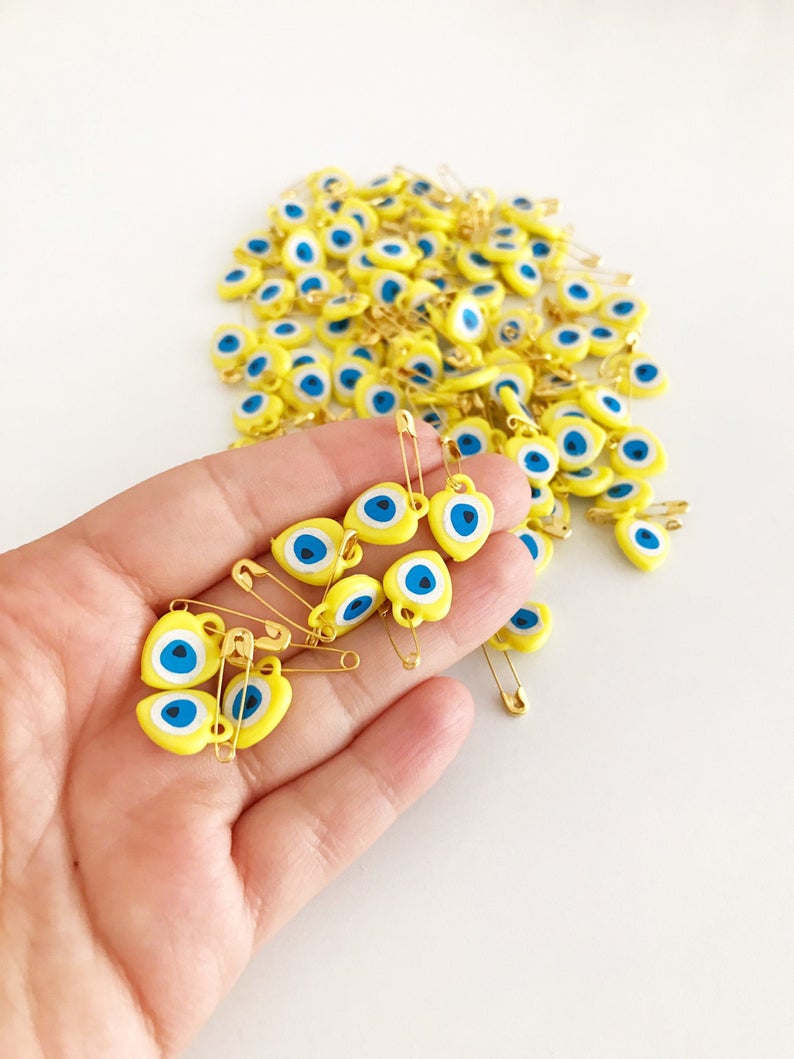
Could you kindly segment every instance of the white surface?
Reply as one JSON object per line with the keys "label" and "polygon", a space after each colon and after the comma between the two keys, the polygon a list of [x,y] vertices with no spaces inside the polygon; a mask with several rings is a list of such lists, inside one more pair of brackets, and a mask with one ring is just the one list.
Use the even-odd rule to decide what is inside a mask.
{"label": "white surface", "polygon": [[523,722],[500,713],[479,659],[460,667],[482,703],[470,742],[443,782],[365,857],[263,951],[187,1054],[191,1057],[560,1057],[564,1059],[780,1059],[794,1054],[794,725],[791,708],[791,256],[792,6],[779,3],[414,3],[139,0],[136,4],[7,0],[0,9],[0,347],[2,359],[0,546],[21,544],[151,472],[227,443],[230,395],[218,386],[205,360],[208,334],[224,315],[212,291],[231,244],[257,222],[274,194],[310,169],[335,162],[363,178],[396,162],[427,169],[445,160],[467,181],[561,196],[580,237],[631,270],[654,308],[645,343],[671,371],[675,386],[644,417],[668,444],[672,464],[659,492],[692,499],[694,510],[665,570],[646,578],[619,559],[608,532],[583,527],[541,578],[536,595],[552,603],[557,627],[550,645],[523,667],[535,707]]}

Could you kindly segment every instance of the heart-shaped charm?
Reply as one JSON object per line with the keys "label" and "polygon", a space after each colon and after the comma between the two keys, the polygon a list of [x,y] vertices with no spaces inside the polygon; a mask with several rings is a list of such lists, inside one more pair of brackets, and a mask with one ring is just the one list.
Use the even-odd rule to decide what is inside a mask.
{"label": "heart-shaped charm", "polygon": [[477,491],[471,478],[462,474],[456,474],[450,477],[448,486],[431,497],[429,505],[428,521],[435,540],[456,562],[469,559],[483,546],[491,531],[494,519],[493,504],[488,496]]}

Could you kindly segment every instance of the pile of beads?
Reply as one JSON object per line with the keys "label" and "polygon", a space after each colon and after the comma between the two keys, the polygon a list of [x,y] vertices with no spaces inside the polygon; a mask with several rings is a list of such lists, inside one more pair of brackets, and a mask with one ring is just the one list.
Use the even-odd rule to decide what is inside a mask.
{"label": "pile of beads", "polygon": [[[385,416],[405,407],[456,444],[462,458],[484,451],[502,452],[524,469],[532,488],[532,505],[515,532],[526,544],[540,573],[552,559],[553,541],[570,535],[569,497],[589,498],[588,520],[613,526],[617,544],[628,559],[642,570],[654,570],[669,554],[669,530],[678,528],[685,501],[656,503],[649,479],[665,470],[667,459],[662,443],[647,427],[631,422],[635,401],[664,393],[668,379],[659,363],[638,348],[648,306],[628,290],[632,276],[602,271],[600,257],[573,241],[572,228],[556,223],[559,201],[518,195],[502,199],[490,188],[464,189],[447,173],[435,180],[399,167],[362,185],[333,167],[314,172],[269,208],[267,225],[243,238],[234,251],[235,262],[217,284],[221,299],[241,302],[241,322],[220,325],[212,337],[211,358],[224,383],[246,386],[232,416],[242,445],[347,416]],[[545,605],[530,600],[489,643],[499,650],[535,651],[548,639],[552,621]]]}

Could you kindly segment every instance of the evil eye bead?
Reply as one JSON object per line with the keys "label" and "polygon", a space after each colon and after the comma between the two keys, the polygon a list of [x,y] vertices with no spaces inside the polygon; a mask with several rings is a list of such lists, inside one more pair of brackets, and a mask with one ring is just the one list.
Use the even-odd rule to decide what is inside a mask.
{"label": "evil eye bead", "polygon": [[589,350],[589,333],[587,329],[578,325],[565,323],[554,327],[543,334],[538,341],[541,351],[555,360],[561,361],[565,364],[572,364],[584,360]]}
{"label": "evil eye bead", "polygon": [[384,576],[383,586],[386,597],[391,603],[394,620],[403,627],[418,626],[423,620],[434,621],[441,620],[448,614],[452,599],[452,586],[450,576],[442,557],[435,551],[427,550],[414,552],[402,557],[389,567]]}
{"label": "evil eye bead", "polygon": [[322,317],[317,320],[316,327],[316,336],[335,353],[341,348],[342,343],[350,341],[360,330],[356,316],[335,320],[329,320]]}
{"label": "evil eye bead", "polygon": [[340,197],[348,193],[353,187],[353,181],[349,174],[343,170],[331,167],[327,167],[311,174],[308,179],[308,183],[313,192],[318,195],[327,194]]}
{"label": "evil eye bead", "polygon": [[525,239],[521,241],[514,237],[513,238],[502,236],[496,233],[492,233],[486,242],[477,247],[481,254],[488,260],[494,263],[503,264],[516,261],[521,257],[524,247]]}
{"label": "evil eye bead", "polygon": [[501,391],[507,389],[511,390],[521,402],[526,402],[531,394],[534,381],[534,372],[526,363],[502,364],[502,369],[498,378],[493,381],[488,388],[489,396],[498,401]]}
{"label": "evil eye bead", "polygon": [[566,379],[552,372],[540,374],[538,382],[538,389],[542,389],[545,393],[553,393],[560,396],[568,395],[574,397],[578,394],[581,388],[581,381],[574,379]]}
{"label": "evil eye bead", "polygon": [[393,415],[401,406],[402,399],[399,390],[394,386],[384,382],[371,375],[365,375],[357,383],[354,392],[354,408],[359,418],[373,418]]}
{"label": "evil eye bead", "polygon": [[401,272],[378,268],[372,274],[370,285],[373,302],[383,305],[393,305],[399,297],[410,289],[410,282]]}
{"label": "evil eye bead", "polygon": [[528,231],[528,224],[543,214],[543,208],[536,205],[530,197],[524,194],[519,194],[501,202],[501,212],[506,219],[524,229]]}
{"label": "evil eye bead", "polygon": [[309,209],[295,196],[287,196],[278,202],[271,210],[271,216],[275,224],[284,232],[290,232],[297,228],[306,225],[310,219]]}
{"label": "evil eye bead", "polygon": [[485,418],[471,416],[463,419],[448,431],[448,435],[457,445],[462,457],[466,458],[483,452],[492,451],[492,428]]}
{"label": "evil eye bead", "polygon": [[346,260],[361,247],[363,239],[362,227],[354,217],[339,219],[322,231],[322,246],[327,255],[337,260]]}
{"label": "evil eye bead", "polygon": [[549,485],[545,484],[536,485],[532,483],[531,488],[532,497],[528,516],[534,519],[539,519],[551,516],[555,506],[555,497]]}
{"label": "evil eye bead", "polygon": [[416,240],[416,247],[424,260],[434,260],[442,256],[446,250],[449,244],[449,240],[443,232],[430,230],[422,233]]}
{"label": "evil eye bead", "polygon": [[564,246],[559,242],[549,237],[539,235],[530,238],[527,249],[532,258],[543,273],[551,273],[563,264],[565,253]]}
{"label": "evil eye bead", "polygon": [[494,511],[492,501],[484,493],[478,492],[471,478],[462,474],[456,474],[451,480],[457,488],[450,485],[436,493],[431,497],[428,513],[428,523],[436,541],[454,561],[464,561],[472,557],[484,545],[493,527]]}
{"label": "evil eye bead", "polygon": [[260,341],[244,365],[243,376],[245,381],[251,389],[275,392],[292,366],[292,358],[290,352],[278,343],[266,341]]}
{"label": "evil eye bead", "polygon": [[575,277],[561,278],[557,283],[557,297],[559,305],[565,313],[576,315],[592,312],[598,307],[603,297],[603,292],[599,285],[588,279],[574,276]]}
{"label": "evil eye bead", "polygon": [[618,520],[615,527],[615,534],[618,544],[626,557],[641,570],[649,572],[655,569],[666,559],[669,552],[669,535],[666,529],[659,523],[627,514]]}
{"label": "evil eye bead", "polygon": [[347,264],[347,270],[351,279],[357,284],[369,284],[377,268],[372,260],[368,258],[365,250],[361,249],[350,255]]}
{"label": "evil eye bead", "polygon": [[398,220],[405,214],[407,207],[407,202],[400,196],[391,194],[369,200],[376,211],[381,221],[389,221]]}
{"label": "evil eye bead", "polygon": [[532,336],[532,315],[524,310],[514,310],[503,313],[492,327],[491,333],[494,344],[501,349],[515,349],[523,344],[527,338]]}
{"label": "evil eye bead", "polygon": [[238,263],[224,274],[218,282],[217,291],[222,300],[234,300],[242,298],[256,289],[262,281],[264,271],[257,265],[250,265]]}
{"label": "evil eye bead", "polygon": [[361,315],[372,304],[369,296],[362,292],[345,292],[334,295],[326,301],[322,309],[322,315],[325,320],[332,321],[338,321]]}
{"label": "evil eye bead", "polygon": [[271,433],[278,428],[284,413],[284,406],[281,398],[274,393],[261,392],[257,391],[249,394],[240,400],[233,411],[233,422],[238,431],[247,436],[255,437]]}
{"label": "evil eye bead", "polygon": [[614,479],[614,473],[610,466],[588,466],[579,470],[562,472],[559,477],[561,483],[571,495],[582,497],[593,497],[598,495],[608,487]]}
{"label": "evil eye bead", "polygon": [[411,270],[416,264],[420,258],[419,252],[408,242],[401,238],[389,236],[378,240],[367,247],[367,255],[378,267],[386,269],[394,269],[405,272]]}
{"label": "evil eye bead", "polygon": [[468,289],[467,293],[478,300],[488,316],[492,318],[498,314],[503,304],[506,292],[504,286],[496,280],[475,283]]}
{"label": "evil eye bead", "polygon": [[210,350],[213,365],[220,371],[232,371],[243,364],[246,358],[256,343],[256,337],[252,331],[242,326],[230,325],[221,325],[213,334]]}
{"label": "evil eye bead", "polygon": [[596,422],[607,429],[620,429],[629,425],[630,419],[629,403],[605,386],[596,386],[583,391],[579,399],[583,410]]}
{"label": "evil eye bead", "polygon": [[626,395],[630,393],[632,397],[654,397],[662,394],[668,389],[668,378],[657,362],[645,354],[638,353],[627,356],[625,360],[625,371],[621,373],[618,382],[618,388],[621,393]]}
{"label": "evil eye bead", "polygon": [[367,489],[349,507],[343,522],[345,529],[355,530],[360,540],[365,542],[386,545],[402,544],[413,538],[418,528],[419,520],[428,512],[428,499],[418,492],[409,494],[403,486],[393,482],[385,482]]}
{"label": "evil eye bead", "polygon": [[341,579],[329,590],[324,602],[313,609],[309,614],[308,623],[310,627],[318,630],[329,627],[334,630],[336,637],[343,635],[362,624],[378,609],[385,600],[385,594],[379,581],[367,575],[355,574]]}
{"label": "evil eye bead", "polygon": [[[350,219],[358,226],[360,234],[367,238],[372,236],[378,229],[380,221],[376,210],[363,199],[355,196],[346,200],[339,216],[339,220]],[[329,256],[336,256],[329,253]]]}
{"label": "evil eye bead", "polygon": [[578,471],[590,465],[600,453],[606,440],[606,433],[599,425],[588,419],[583,419],[576,417],[560,417],[551,424],[550,435],[556,443],[559,451],[559,465],[562,470],[570,472]]}
{"label": "evil eye bead", "polygon": [[667,466],[667,458],[666,453],[659,439],[650,431],[641,427],[634,427],[621,436],[611,454],[612,468],[620,475],[640,477],[649,477],[663,472]]}
{"label": "evil eye bead", "polygon": [[443,377],[444,367],[442,357],[437,345],[433,339],[424,339],[408,344],[406,349],[397,356],[392,363],[392,367],[402,375],[414,386],[423,387],[431,386],[439,381]]}
{"label": "evil eye bead", "polygon": [[339,358],[349,358],[361,361],[365,361],[367,365],[373,366],[379,366],[383,360],[383,349],[380,344],[370,345],[364,345],[355,341],[343,341],[337,344],[336,353]]}
{"label": "evil eye bead", "polygon": [[401,190],[405,183],[405,177],[400,173],[396,171],[389,174],[380,174],[365,184],[356,188],[356,195],[366,200],[373,199],[395,194]]}
{"label": "evil eye bead", "polygon": [[345,532],[338,522],[325,518],[317,518],[290,526],[271,542],[271,550],[275,559],[284,571],[302,582],[324,587],[333,572],[335,581],[350,567],[359,564],[363,554],[360,545],[356,544],[348,556],[338,556]]}
{"label": "evil eye bead", "polygon": [[513,649],[523,653],[531,653],[538,650],[547,642],[552,630],[551,612],[547,605],[535,602],[526,602],[510,619],[488,643],[500,650]]}
{"label": "evil eye bead", "polygon": [[482,307],[477,299],[468,294],[459,294],[454,299],[446,317],[445,326],[445,332],[450,341],[477,344],[484,338],[487,332],[487,320]]}
{"label": "evil eye bead", "polygon": [[462,247],[457,252],[455,260],[458,269],[464,277],[472,283],[494,279],[497,275],[497,267],[478,250]]}
{"label": "evil eye bead", "polygon": [[162,691],[144,698],[136,706],[136,715],[141,728],[152,741],[169,752],[180,755],[191,755],[199,753],[209,742],[221,742],[229,737],[232,728],[222,721],[217,732],[213,732],[216,706],[215,697],[205,692],[193,690],[177,691]]}
{"label": "evil eye bead", "polygon": [[345,407],[353,407],[355,387],[361,377],[369,371],[366,363],[351,357],[344,357],[335,360],[332,372],[332,386],[334,398]]}
{"label": "evil eye bead", "polygon": [[301,226],[296,228],[288,235],[283,244],[281,254],[281,263],[287,271],[294,274],[306,269],[322,268],[325,264],[325,253],[319,241],[313,231],[307,227]]}
{"label": "evil eye bead", "polygon": [[516,462],[524,471],[532,485],[540,485],[548,483],[555,474],[559,463],[559,452],[556,444],[550,436],[537,435],[533,437],[513,437],[508,439],[505,446],[505,454]]}
{"label": "evil eye bead", "polygon": [[279,258],[278,245],[271,231],[258,231],[252,233],[247,237],[234,249],[234,257],[243,264],[265,266],[270,266],[276,263]]}
{"label": "evil eye bead", "polygon": [[270,321],[260,329],[260,333],[266,341],[274,342],[289,350],[295,349],[306,345],[312,337],[314,331],[308,324],[294,320],[279,319]]}
{"label": "evil eye bead", "polygon": [[160,618],[150,632],[144,644],[141,660],[141,675],[143,682],[151,687],[165,690],[191,688],[203,683],[216,673],[220,664],[220,636],[225,630],[222,620],[216,614],[206,613],[196,615],[186,611],[172,611]]}
{"label": "evil eye bead", "polygon": [[290,279],[278,278],[268,278],[256,289],[251,303],[254,311],[261,319],[270,320],[275,319],[287,314],[292,309],[296,292],[294,283]]}
{"label": "evil eye bead", "polygon": [[545,408],[541,414],[540,419],[540,426],[545,433],[550,433],[552,425],[557,419],[564,417],[577,417],[581,419],[588,418],[579,403],[573,400],[562,400],[554,402]]}
{"label": "evil eye bead", "polygon": [[604,299],[598,311],[599,317],[607,324],[624,331],[639,328],[643,323],[648,314],[648,306],[644,301],[624,293],[616,293]]}
{"label": "evil eye bead", "polygon": [[516,536],[520,539],[529,552],[534,562],[534,571],[536,575],[543,571],[550,561],[553,555],[553,541],[549,535],[540,530],[523,523],[511,531]]}
{"label": "evil eye bead", "polygon": [[589,330],[590,340],[589,353],[595,356],[602,357],[614,355],[622,349],[625,341],[623,334],[614,328],[610,327],[603,323],[598,323],[590,326]]}
{"label": "evil eye bead", "polygon": [[612,483],[596,498],[596,507],[618,513],[626,513],[644,510],[654,502],[654,491],[650,483],[641,479],[634,479],[622,476],[613,478]]}
{"label": "evil eye bead", "polygon": [[500,266],[501,275],[514,293],[526,298],[534,298],[539,292],[543,283],[543,278],[539,267],[530,255],[523,253],[519,257],[512,261],[505,263]]}
{"label": "evil eye bead", "polygon": [[273,656],[262,659],[248,675],[241,673],[232,678],[224,691],[221,710],[233,734],[239,728],[237,746],[242,749],[255,745],[271,733],[284,717],[292,701],[292,688],[290,683],[281,673],[281,663]]}
{"label": "evil eye bead", "polygon": [[318,313],[329,296],[340,293],[343,288],[340,279],[334,274],[326,269],[304,269],[295,275],[294,279],[298,304],[301,310],[310,313]]}
{"label": "evil eye bead", "polygon": [[286,399],[300,411],[310,412],[329,404],[332,394],[332,385],[330,371],[323,362],[314,360],[308,363],[301,364],[291,370],[284,380],[283,393]]}

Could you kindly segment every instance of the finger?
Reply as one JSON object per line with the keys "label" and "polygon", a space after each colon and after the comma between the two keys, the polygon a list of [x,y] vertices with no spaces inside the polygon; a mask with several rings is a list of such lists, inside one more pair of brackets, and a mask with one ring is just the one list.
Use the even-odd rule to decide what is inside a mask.
{"label": "finger", "polygon": [[[465,471],[475,482],[477,489],[490,497],[494,506],[494,531],[513,528],[525,517],[532,497],[528,481],[515,463],[493,453],[469,458],[465,464]],[[365,545],[362,564],[349,572],[366,573],[380,580],[386,570],[401,554],[422,549],[438,549],[426,519],[422,519],[415,537],[407,544],[396,546]],[[223,582],[202,594],[202,602],[210,606],[255,613],[262,618],[275,616],[255,600],[249,597],[228,577]],[[269,604],[289,619],[305,627],[308,610],[280,588],[274,580],[267,578],[256,584],[257,591]],[[442,468],[425,477],[426,494],[430,496],[444,487],[446,474]],[[292,584],[303,598],[314,607],[322,599],[323,590],[307,585]],[[255,558],[257,562],[271,572],[276,578],[289,580],[272,557],[265,553]],[[293,629],[295,643],[306,639],[300,630]],[[341,519],[347,507],[332,513]],[[296,652],[290,649],[284,657],[288,658]]]}
{"label": "finger", "polygon": [[[124,575],[150,605],[157,606],[175,596],[191,596],[218,582],[238,558],[263,552],[271,536],[301,518],[333,515],[373,481],[404,478],[402,459],[393,418],[336,423],[241,449],[215,454],[168,471],[118,496],[74,522],[63,531],[74,540],[87,544],[103,563]],[[417,423],[422,466],[433,471],[443,459],[437,435],[427,424]]]}
{"label": "finger", "polygon": [[[484,642],[529,598],[533,576],[533,562],[523,543],[510,533],[498,533],[468,562],[451,565],[453,599],[450,613],[440,622],[423,622],[417,630],[422,656],[420,669],[406,671],[394,653],[377,615],[338,641],[361,656],[360,668],[343,674],[288,673],[293,689],[292,704],[283,721],[265,740],[239,754],[236,767],[248,790],[241,790],[240,809],[339,752],[394,700],[431,675],[442,672]],[[287,662],[287,668],[325,665],[305,650]],[[410,633],[389,620],[391,630],[405,654],[412,648]]]}
{"label": "finger", "polygon": [[335,757],[254,804],[240,819],[234,829],[232,849],[255,921],[257,941],[262,943],[363,852],[438,779],[454,757],[469,732],[473,713],[472,697],[464,686],[448,678],[436,678],[419,685],[399,700]]}

